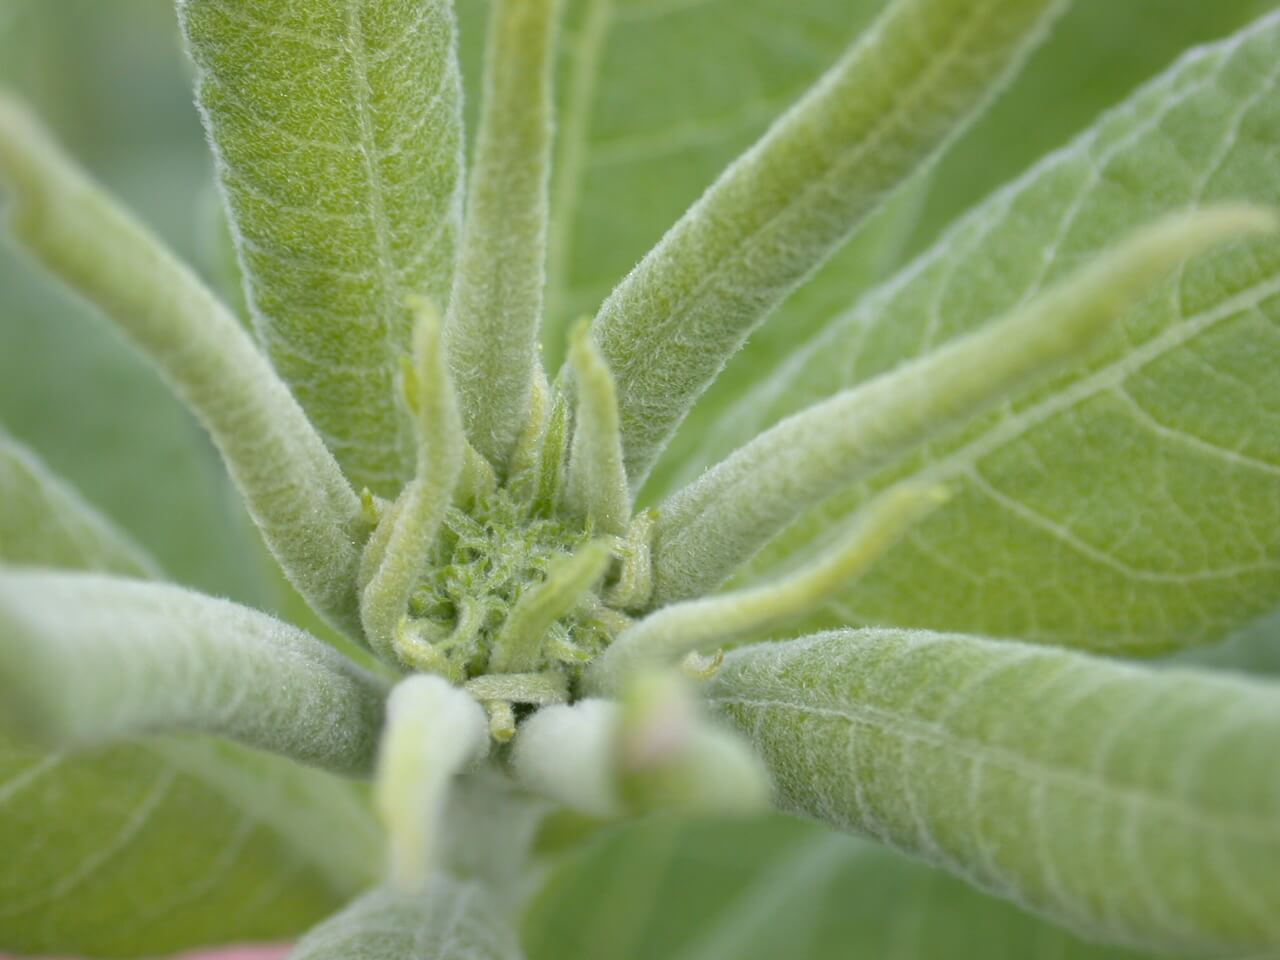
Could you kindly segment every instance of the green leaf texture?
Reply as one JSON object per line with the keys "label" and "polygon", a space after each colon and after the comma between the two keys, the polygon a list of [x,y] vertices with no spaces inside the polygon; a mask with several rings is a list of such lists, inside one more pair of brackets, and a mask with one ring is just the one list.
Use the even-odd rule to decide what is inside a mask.
{"label": "green leaf texture", "polygon": [[1208,953],[1260,951],[1280,943],[1280,761],[1280,688],[1236,677],[1184,670],[1153,671],[1073,653],[954,635],[872,629],[834,632],[734,651],[712,683],[708,696],[717,711],[756,743],[773,773],[781,806],[882,840],[1090,936],[1148,948]]}
{"label": "green leaf texture", "polygon": [[611,294],[593,320],[593,334],[616,379],[628,478],[637,487],[694,401],[757,326],[810,273],[822,264],[889,194],[937,154],[1005,84],[1062,6],[1057,0],[970,3],[951,0],[898,0],[861,40],[764,137],[732,165]]}
{"label": "green leaf texture", "polygon": [[409,350],[411,318],[403,300],[410,294],[424,295],[443,305],[448,298],[462,203],[461,91],[452,4],[443,0],[305,0],[274,0],[248,5],[227,0],[180,0],[179,9],[190,53],[197,66],[199,101],[217,158],[257,327],[271,358],[355,484],[392,497],[413,471],[413,433],[393,386],[400,356]]}
{"label": "green leaf texture", "polygon": [[140,734],[180,731],[216,734],[342,773],[357,775],[371,773],[386,691],[384,684],[308,634],[251,609],[180,588],[94,574],[18,570],[0,572],[0,714],[58,745],[98,744]]}
{"label": "green leaf texture", "polygon": [[368,894],[308,934],[289,955],[289,960],[519,960],[523,956],[513,936],[488,902],[482,888],[474,883],[456,881],[444,875],[436,875],[423,892],[410,895],[380,889]]}
{"label": "green leaf texture", "polygon": [[[862,581],[839,598],[811,625],[865,622],[964,630],[1105,649],[1150,652],[1215,639],[1271,608],[1280,587],[1280,380],[1271,374],[1280,360],[1280,242],[1267,238],[1201,258],[1158,290],[1125,324],[1123,339],[1078,369],[985,419],[953,441],[938,444],[815,510],[761,558],[760,567],[816,548],[833,523],[885,482],[910,476],[946,483],[957,494]],[[724,421],[705,454],[709,461],[787,413],[932,351],[1037,293],[1093,256],[1133,225],[1190,205],[1228,199],[1280,204],[1273,147],[1280,135],[1279,17],[1273,15],[1229,40],[1191,54],[1080,139],[980,206],[910,269],[834,321]]]}
{"label": "green leaf texture", "polygon": [[825,828],[774,815],[745,821],[650,819],[617,829],[555,867],[545,887],[533,900],[524,925],[524,940],[531,960],[958,960],[1134,960],[1141,956],[1120,948],[1086,944],[1062,929],[979,892],[939,871],[873,844],[829,833]]}
{"label": "green leaf texture", "polygon": [[26,954],[73,954],[101,957],[154,956],[207,945],[294,937],[374,879],[381,851],[380,833],[356,787],[319,772],[229,745],[195,740],[151,740],[80,754],[36,752],[0,735],[0,949]]}
{"label": "green leaf texture", "polygon": [[[329,775],[231,745],[198,740],[147,740],[86,753],[50,752],[34,749],[0,732],[0,950],[99,956],[148,956],[215,943],[282,938],[297,934],[372,880],[381,856],[381,834],[358,788]],[[67,487],[16,446],[3,447],[4,496],[0,498],[0,560],[10,563],[42,563],[139,573],[136,549]],[[48,532],[36,552],[30,539],[13,535],[14,530]]]}

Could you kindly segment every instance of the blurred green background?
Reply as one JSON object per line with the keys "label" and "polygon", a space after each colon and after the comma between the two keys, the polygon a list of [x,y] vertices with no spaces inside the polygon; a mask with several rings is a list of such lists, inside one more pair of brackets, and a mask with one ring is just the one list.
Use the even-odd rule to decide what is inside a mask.
{"label": "blurred green background", "polygon": [[[806,826],[779,819],[748,825],[654,822],[615,834],[559,872],[528,923],[534,957],[630,958],[901,957],[1120,957],[1119,952],[1089,947],[966,889],[941,874],[851,840],[830,839]],[[0,245],[0,422],[135,534],[179,581],[258,605],[273,605],[267,570],[209,444],[151,371],[101,322],[6,245]],[[0,81],[28,99],[78,158],[199,269],[218,282],[219,234],[211,171],[169,0],[0,0]],[[895,263],[922,249],[951,218],[1074,133],[1189,46],[1227,34],[1280,0],[1079,0],[1018,81],[938,168]],[[626,267],[696,195],[727,156],[691,156],[672,156],[671,190],[600,259],[572,265],[594,280],[576,286],[574,308],[586,309]],[[473,75],[485,0],[459,0],[469,68]],[[653,67],[666,81],[697,78],[693,68],[653,52]],[[879,0],[847,0],[850,22],[866,19]],[[764,43],[750,30],[736,36],[726,24],[734,43]],[[747,143],[768,118],[740,133]]]}

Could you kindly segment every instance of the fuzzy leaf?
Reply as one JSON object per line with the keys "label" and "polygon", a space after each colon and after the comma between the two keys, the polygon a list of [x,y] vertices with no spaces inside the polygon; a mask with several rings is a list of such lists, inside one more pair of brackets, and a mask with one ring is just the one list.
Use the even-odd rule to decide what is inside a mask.
{"label": "fuzzy leaf", "polygon": [[2,712],[30,732],[59,745],[83,746],[141,734],[189,731],[219,734],[305,762],[352,775],[371,771],[386,687],[315,638],[255,611],[179,588],[89,574],[13,570],[0,573],[0,689],[4,692]]}
{"label": "fuzzy leaf", "polygon": [[403,894],[381,889],[366,895],[304,937],[289,955],[289,960],[520,960],[522,952],[500,916],[496,915],[480,886],[470,882],[458,882],[444,875],[435,876],[426,890],[416,894]]}
{"label": "fuzzy leaf", "polygon": [[194,740],[151,740],[85,753],[43,753],[20,746],[0,732],[0,939],[0,949],[23,954],[149,957],[212,944],[280,939],[295,936],[373,880],[381,853],[380,833],[356,787],[326,774],[230,745]]}
{"label": "fuzzy leaf", "polygon": [[[1124,337],[1069,374],[814,510],[758,561],[757,570],[817,549],[831,525],[885,483],[923,474],[954,488],[957,495],[862,581],[835,600],[810,625],[870,622],[973,631],[1103,649],[1148,652],[1217,639],[1272,607],[1280,587],[1280,382],[1272,373],[1280,358],[1280,242],[1266,238],[1204,257],[1164,284],[1124,323]],[[937,349],[1033,296],[1093,257],[1133,225],[1179,208],[1226,199],[1280,204],[1273,145],[1280,139],[1280,83],[1274,53],[1280,40],[1280,17],[1271,15],[1235,37],[1190,55],[1081,138],[977,209],[908,271],[835,321],[711,433],[710,458],[788,413]]]}
{"label": "fuzzy leaf", "polygon": [[501,0],[493,5],[485,61],[484,99],[470,180],[465,223],[449,316],[450,359],[470,442],[502,474],[506,474],[509,457],[528,418],[532,389],[545,383],[538,342],[542,316],[552,125],[551,73],[561,0]]}
{"label": "fuzzy leaf", "polygon": [[141,548],[21,445],[0,432],[0,563],[73,569],[87,568],[111,571],[129,576],[156,577],[159,569]]}
{"label": "fuzzy leaf", "polygon": [[[326,774],[228,744],[191,740],[153,740],[85,753],[49,753],[18,744],[0,730],[0,910],[0,948],[26,953],[84,954],[99,957],[155,955],[208,944],[293,937],[374,878],[382,840],[367,806],[352,786]],[[66,538],[44,538],[36,555],[26,539],[0,538],[0,559],[139,573],[136,550],[20,448],[5,446],[0,528],[14,529],[13,505],[22,507],[17,518],[34,530],[65,532]],[[38,496],[14,500],[21,489]]]}
{"label": "fuzzy leaf", "polygon": [[798,283],[824,262],[889,193],[934,156],[984,106],[1018,66],[1062,4],[1054,0],[991,0],[980,5],[956,0],[894,0],[887,13],[856,46],[749,151],[737,160],[609,297],[593,322],[593,333],[616,380],[628,478],[638,487],[690,406],[749,335]]}
{"label": "fuzzy leaf", "polygon": [[359,501],[300,408],[231,313],[152,234],[78,169],[20,103],[0,95],[0,173],[14,194],[8,224],[27,250],[75,291],[100,308],[157,367],[211,435],[268,546],[299,591],[332,622],[360,635],[354,583],[360,554],[354,541],[361,533]]}
{"label": "fuzzy leaf", "polygon": [[1150,671],[1078,654],[954,635],[868,629],[841,631],[731,652],[708,692],[714,708],[756,743],[773,774],[780,806],[883,840],[1093,937],[1150,948],[1210,952],[1262,950],[1280,941],[1280,877],[1273,868],[1280,857],[1280,689],[1259,682],[1193,671]]}
{"label": "fuzzy leaf", "polygon": [[1279,221],[1271,212],[1239,205],[1221,205],[1169,217],[1127,236],[1084,267],[1007,316],[867,384],[840,393],[785,420],[751,441],[663,504],[655,535],[654,558],[655,600],[660,603],[698,595],[711,589],[799,516],[927,441],[942,436],[1080,357],[1097,344],[1164,279],[1192,257],[1226,241],[1262,232],[1275,232]]}
{"label": "fuzzy leaf", "polygon": [[394,387],[398,358],[408,352],[412,321],[404,297],[419,293],[443,305],[448,299],[461,207],[462,173],[461,93],[452,5],[448,0],[268,0],[248,5],[230,0],[179,0],[179,14],[198,76],[198,98],[215,151],[258,331],[274,362],[352,480],[390,498],[414,472],[412,425],[397,405]]}
{"label": "fuzzy leaf", "polygon": [[870,843],[834,835],[822,827],[776,816],[745,821],[649,819],[620,828],[555,866],[546,885],[533,900],[522,931],[531,960],[852,960],[1139,960],[1140,955],[1116,948],[1086,944],[1059,928],[979,892],[937,870]]}

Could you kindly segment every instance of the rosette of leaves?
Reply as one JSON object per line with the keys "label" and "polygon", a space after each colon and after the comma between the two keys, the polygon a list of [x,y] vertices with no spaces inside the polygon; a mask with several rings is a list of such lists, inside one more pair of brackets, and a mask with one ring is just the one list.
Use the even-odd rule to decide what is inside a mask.
{"label": "rosette of leaves", "polygon": [[[12,235],[31,258],[108,317],[204,425],[272,556],[297,595],[295,623],[167,583],[161,564],[22,445],[0,440],[0,947],[126,957],[254,938],[299,937],[295,957],[481,958],[630,955],[625,928],[685,932],[651,956],[993,956],[1266,955],[1280,944],[1280,688],[1245,670],[1156,661],[1265,622],[1280,596],[1280,253],[1271,206],[1280,200],[1280,16],[1264,16],[1228,39],[1192,51],[1065,147],[963,216],[936,246],[867,294],[830,309],[908,229],[932,164],[1011,79],[1066,5],[1058,0],[893,0],[596,305],[595,279],[575,274],[575,243],[609,244],[608,177],[616,173],[637,210],[662,186],[662,144],[640,138],[590,152],[589,125],[637,109],[603,68],[603,37],[628,18],[636,57],[674,41],[665,20],[701,5],[576,3],[563,15],[556,0],[494,0],[469,151],[454,10],[449,0],[179,0],[178,9],[237,256],[249,326],[85,174],[12,96],[0,98],[0,161]],[[724,864],[621,899],[599,889],[583,857],[654,877],[672,843]],[[809,4],[787,28],[832,37],[855,32],[844,4]],[[770,807],[883,843],[880,850],[774,818],[727,824]],[[627,817],[666,812],[703,818],[628,835],[609,829]],[[821,937],[837,894],[858,923]],[[726,367],[709,414],[689,412]]]}

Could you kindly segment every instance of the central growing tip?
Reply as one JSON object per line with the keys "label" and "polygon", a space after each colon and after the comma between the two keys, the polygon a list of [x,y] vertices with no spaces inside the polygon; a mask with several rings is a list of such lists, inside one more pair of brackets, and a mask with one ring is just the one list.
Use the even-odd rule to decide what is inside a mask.
{"label": "central growing tip", "polygon": [[408,609],[397,630],[394,648],[408,667],[440,674],[469,687],[481,698],[532,704],[574,698],[583,671],[633,620],[628,614],[646,601],[649,560],[644,537],[646,517],[637,519],[632,537],[597,536],[588,525],[545,514],[500,487],[465,507],[454,505],[447,510],[427,563],[410,595]]}

